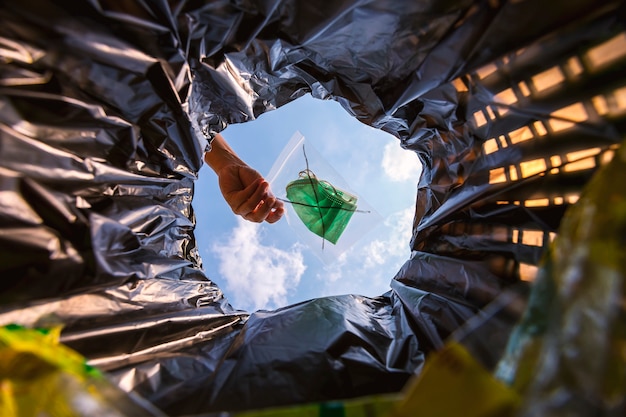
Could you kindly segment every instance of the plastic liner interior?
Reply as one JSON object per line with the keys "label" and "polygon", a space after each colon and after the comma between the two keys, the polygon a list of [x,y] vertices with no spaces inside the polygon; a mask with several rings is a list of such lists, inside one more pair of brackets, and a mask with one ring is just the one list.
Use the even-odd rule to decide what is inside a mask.
{"label": "plastic liner interior", "polygon": [[[623,1],[330,1],[98,1],[54,2],[25,0],[0,3],[0,322],[30,325],[63,324],[62,342],[79,351],[127,391],[141,395],[170,415],[245,409],[345,398],[400,390],[411,376],[420,372],[425,356],[505,291],[531,281],[567,207],[576,202],[581,189],[599,166],[610,160],[626,129],[626,39]],[[309,93],[319,99],[334,99],[360,121],[395,135],[401,147],[417,153],[425,168],[418,185],[410,258],[399,271],[390,271],[391,291],[374,298],[352,295],[321,298],[271,311],[245,312],[232,307],[216,284],[204,274],[194,239],[193,185],[212,136],[230,124],[245,122]],[[494,366],[518,317],[515,308],[505,308],[480,328],[487,366]]]}

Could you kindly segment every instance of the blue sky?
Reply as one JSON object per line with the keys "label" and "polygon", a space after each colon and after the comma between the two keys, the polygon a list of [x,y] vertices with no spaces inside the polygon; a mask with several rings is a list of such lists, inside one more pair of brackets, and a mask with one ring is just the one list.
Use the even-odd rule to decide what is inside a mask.
{"label": "blue sky", "polygon": [[285,218],[274,224],[258,224],[247,222],[234,215],[222,198],[218,188],[216,175],[206,166],[202,168],[196,186],[193,204],[197,219],[196,238],[205,271],[211,280],[218,284],[234,307],[252,312],[261,309],[273,309],[313,298],[341,294],[380,295],[388,290],[391,279],[410,255],[409,244],[416,192],[421,166],[416,155],[401,148],[396,138],[358,122],[334,101],[317,100],[308,95],[250,122],[229,126],[222,134],[243,160],[266,176],[294,133],[300,131],[310,145],[337,171],[355,193],[382,215],[382,220],[345,251],[323,263],[315,253],[316,249],[294,231]]}

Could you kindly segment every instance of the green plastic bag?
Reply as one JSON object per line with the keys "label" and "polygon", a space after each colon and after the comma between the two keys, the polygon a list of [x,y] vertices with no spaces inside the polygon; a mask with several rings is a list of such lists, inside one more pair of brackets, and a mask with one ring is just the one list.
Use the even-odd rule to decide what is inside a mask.
{"label": "green plastic bag", "polygon": [[293,205],[294,211],[310,231],[330,242],[336,244],[357,208],[357,197],[345,191],[340,190],[326,181],[318,180],[313,172],[307,169],[299,172],[299,178],[289,183],[286,188],[287,198]]}

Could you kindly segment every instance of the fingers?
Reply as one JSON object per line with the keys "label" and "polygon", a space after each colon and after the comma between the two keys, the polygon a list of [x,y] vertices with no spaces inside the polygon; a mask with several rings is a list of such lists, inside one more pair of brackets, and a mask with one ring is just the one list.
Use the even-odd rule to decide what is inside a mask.
{"label": "fingers", "polygon": [[[234,211],[236,214],[240,215],[246,220],[258,223],[265,221],[269,223],[274,223],[280,219],[284,213],[283,203],[277,200],[271,193],[269,189],[269,185],[266,181],[262,180],[253,184],[246,188],[240,197],[246,197]],[[252,187],[252,190],[247,189]]]}
{"label": "fingers", "polygon": [[260,222],[265,221],[269,223],[274,223],[278,221],[282,217],[284,213],[284,209],[283,204],[270,194],[268,198],[263,199],[256,208],[256,209],[244,217],[248,220],[256,222]]}
{"label": "fingers", "polygon": [[269,223],[274,223],[278,221],[284,214],[284,208],[283,203],[277,200],[275,200],[276,203],[268,215],[265,220]]}
{"label": "fingers", "polygon": [[269,197],[268,190],[270,185],[261,179],[255,181],[243,190],[237,197],[235,204],[240,203],[233,208],[234,213],[247,219],[250,214],[258,210],[262,202]]}
{"label": "fingers", "polygon": [[283,203],[276,199],[272,194],[268,183],[262,177],[259,173],[246,166],[227,167],[221,171],[219,177],[221,190],[227,202],[235,214],[242,216],[246,220],[259,223],[265,221],[269,223],[274,223],[280,219],[284,213],[284,208]]}

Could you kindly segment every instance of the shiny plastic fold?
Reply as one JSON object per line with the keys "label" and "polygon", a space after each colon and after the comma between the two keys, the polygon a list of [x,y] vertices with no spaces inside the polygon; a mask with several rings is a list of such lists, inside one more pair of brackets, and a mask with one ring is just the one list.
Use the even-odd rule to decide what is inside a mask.
{"label": "shiny plastic fold", "polygon": [[[494,367],[523,308],[513,304],[486,315],[509,291],[524,292],[568,210],[597,169],[612,159],[626,131],[626,37],[623,1],[335,1],[125,1],[87,0],[74,2],[23,0],[0,5],[0,325],[63,326],[61,342],[81,353],[125,391],[141,396],[171,416],[281,406],[398,392],[412,376],[421,372],[425,357],[463,327],[466,339],[480,341],[486,367]],[[334,99],[360,121],[393,134],[404,149],[417,153],[424,167],[418,186],[410,257],[400,271],[390,271],[390,291],[376,298],[349,295],[320,298],[272,311],[244,312],[232,307],[218,286],[204,273],[194,238],[193,186],[212,136],[234,123],[248,122],[307,93],[318,99]],[[553,387],[529,378],[532,406],[546,411]],[[607,309],[594,316],[605,337],[620,337],[611,319],[621,312]],[[625,409],[623,394],[599,408],[619,413]],[[587,311],[584,303],[567,306],[568,320],[576,320]],[[581,371],[597,340],[575,340],[587,344],[579,357]],[[591,386],[603,385],[605,372],[588,373]],[[577,396],[576,390],[562,390],[563,403]],[[483,316],[479,327],[466,324]]]}

